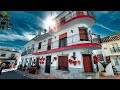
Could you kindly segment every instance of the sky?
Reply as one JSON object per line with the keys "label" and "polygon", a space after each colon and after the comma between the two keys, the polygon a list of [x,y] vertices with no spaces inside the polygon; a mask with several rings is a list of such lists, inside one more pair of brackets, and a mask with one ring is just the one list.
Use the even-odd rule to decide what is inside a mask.
{"label": "sky", "polygon": [[[11,30],[0,30],[0,46],[14,47],[19,48],[23,48],[24,45],[30,40],[37,35],[38,31],[38,30],[40,27],[48,29],[47,28],[47,26],[45,24],[45,20],[51,15],[51,11],[7,11],[7,12],[11,17],[12,22],[13,26],[12,25]],[[98,34],[102,37],[105,37],[114,34],[118,32],[120,32],[120,12],[118,11],[93,11],[95,15],[96,20],[96,24],[95,25],[91,27],[93,33]],[[54,17],[58,15],[61,11],[52,11],[52,16]],[[1,14],[1,10],[0,12]]]}

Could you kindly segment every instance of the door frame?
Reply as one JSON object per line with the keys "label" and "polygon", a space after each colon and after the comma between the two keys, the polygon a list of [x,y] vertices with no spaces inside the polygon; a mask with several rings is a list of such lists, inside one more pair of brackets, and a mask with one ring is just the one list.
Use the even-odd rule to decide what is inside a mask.
{"label": "door frame", "polygon": [[51,73],[46,71],[47,67],[47,57],[50,57],[50,65],[49,69],[51,70],[51,57],[53,56],[50,55],[46,56],[45,68],[45,73],[49,73],[49,74]]}
{"label": "door frame", "polygon": [[[82,54],[82,59],[83,59],[83,55],[90,55],[91,59],[90,57],[91,65],[92,72],[94,72],[94,65],[92,59],[92,54]],[[84,63],[83,66],[83,70],[85,73],[84,67]],[[85,62],[83,60],[81,61]],[[87,72],[86,71],[86,73],[87,73]]]}

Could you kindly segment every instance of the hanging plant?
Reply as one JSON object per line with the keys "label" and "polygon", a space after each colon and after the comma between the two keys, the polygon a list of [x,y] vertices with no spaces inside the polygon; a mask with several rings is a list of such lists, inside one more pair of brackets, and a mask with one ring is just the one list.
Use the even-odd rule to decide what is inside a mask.
{"label": "hanging plant", "polygon": [[97,55],[93,56],[94,62],[96,65],[99,61],[99,60],[97,56],[95,56]]}
{"label": "hanging plant", "polygon": [[75,56],[71,56],[71,59],[72,57],[74,61],[76,58]]}
{"label": "hanging plant", "polygon": [[45,59],[46,58],[41,59],[44,61]]}
{"label": "hanging plant", "polygon": [[44,64],[43,60],[42,63],[43,64]]}
{"label": "hanging plant", "polygon": [[70,59],[69,58],[69,63],[72,64],[72,60]]}
{"label": "hanging plant", "polygon": [[73,61],[73,64],[76,65],[77,63],[77,61]]}
{"label": "hanging plant", "polygon": [[57,57],[53,57],[54,60],[57,60]]}
{"label": "hanging plant", "polygon": [[78,59],[78,63],[80,66],[80,61]]}

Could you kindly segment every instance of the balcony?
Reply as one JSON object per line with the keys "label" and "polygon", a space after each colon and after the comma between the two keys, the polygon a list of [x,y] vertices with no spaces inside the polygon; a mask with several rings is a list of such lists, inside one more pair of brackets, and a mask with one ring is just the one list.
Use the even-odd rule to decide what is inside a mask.
{"label": "balcony", "polygon": [[[55,21],[57,25],[57,27],[60,27],[74,20],[76,21],[76,23],[83,23],[83,24],[87,24],[88,26],[92,26],[93,24],[95,24],[95,16],[93,12],[90,11],[71,11],[71,12],[69,12],[68,14],[59,19],[58,19],[58,17],[55,18]],[[77,20],[77,21],[76,21]],[[75,22],[74,23],[75,23]]]}
{"label": "balcony", "polygon": [[120,47],[117,48],[113,47],[111,48],[110,49],[111,53],[119,53],[120,51]]}
{"label": "balcony", "polygon": [[48,44],[41,45],[41,49],[38,49],[38,47],[35,48],[35,52],[41,51],[52,50],[50,49],[60,48],[64,46],[67,46],[75,44],[79,44],[82,43],[80,44],[84,43],[82,44],[87,43],[93,43],[100,44],[100,40],[99,42],[100,38],[100,37],[96,35],[96,37],[92,37],[92,39],[85,41],[83,40],[82,42],[80,39],[80,35],[78,34],[77,34],[67,37],[65,44],[64,42],[63,45],[60,45],[60,44],[59,40],[55,41],[51,43],[51,48],[48,47]]}
{"label": "balcony", "polygon": [[23,54],[20,55],[25,56],[23,55],[33,54],[35,52],[34,48],[32,48],[28,50],[21,53]]}
{"label": "balcony", "polygon": [[100,35],[92,34],[91,35],[91,39],[92,37],[91,42],[92,43],[101,43],[101,40]]}

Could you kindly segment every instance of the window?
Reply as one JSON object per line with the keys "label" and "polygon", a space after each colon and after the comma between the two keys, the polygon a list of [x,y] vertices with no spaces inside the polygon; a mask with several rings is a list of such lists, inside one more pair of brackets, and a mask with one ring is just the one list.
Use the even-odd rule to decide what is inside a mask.
{"label": "window", "polygon": [[40,41],[38,48],[39,49],[41,49],[41,43]]}
{"label": "window", "polygon": [[11,54],[11,59],[15,59],[15,54]]}
{"label": "window", "polygon": [[2,52],[1,57],[5,57],[6,55],[7,54],[3,53]]}
{"label": "window", "polygon": [[111,51],[112,52],[119,52],[120,51],[117,43],[113,44],[111,44],[111,49],[110,47]]}
{"label": "window", "polygon": [[51,50],[51,44],[52,38],[51,38],[49,39],[48,40],[48,45],[47,50]]}
{"label": "window", "polygon": [[60,24],[64,23],[65,21],[65,17],[62,17],[60,20]]}
{"label": "window", "polygon": [[119,66],[119,62],[118,62],[117,58],[114,59],[115,63],[115,66]]}
{"label": "window", "polygon": [[34,44],[32,44],[32,50],[34,48]]}
{"label": "window", "polygon": [[79,27],[80,39],[80,40],[84,41],[88,41],[88,36],[87,29],[81,29],[83,28],[80,29]]}
{"label": "window", "polygon": [[67,46],[67,33],[65,33],[59,36],[59,47],[63,47]]}

